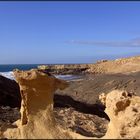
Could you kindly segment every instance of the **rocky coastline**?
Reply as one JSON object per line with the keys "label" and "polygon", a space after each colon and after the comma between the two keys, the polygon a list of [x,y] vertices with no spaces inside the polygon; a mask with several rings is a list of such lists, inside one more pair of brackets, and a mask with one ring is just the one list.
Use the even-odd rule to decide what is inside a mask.
{"label": "rocky coastline", "polygon": [[65,75],[70,74],[77,75],[82,74],[86,74],[88,69],[89,69],[89,68],[88,64],[64,64],[66,65],[62,64],[60,65],[42,65],[38,66],[38,69],[41,70],[48,72],[52,74],[61,74]]}
{"label": "rocky coastline", "polygon": [[[20,71],[15,74],[16,78],[18,82],[6,78],[0,75],[0,93],[1,91],[0,106],[1,104],[0,111],[1,115],[0,120],[0,138],[32,138],[32,132],[29,127],[25,128],[31,131],[28,137],[25,137],[25,135],[19,136],[19,130],[28,134],[22,126],[25,122],[29,122],[35,119],[40,120],[39,114],[35,116],[31,113],[28,117],[29,112],[34,110],[35,113],[38,113],[37,108],[42,108],[42,114],[45,113],[43,108],[46,108],[50,104],[46,104],[48,100],[54,107],[52,110],[49,106],[49,111],[45,112],[50,116],[52,122],[51,129],[58,129],[58,134],[52,132],[51,136],[46,134],[47,138],[106,138],[140,138],[138,134],[139,130],[139,113],[140,79],[140,56],[133,57],[114,60],[103,60],[93,64],[53,65],[45,65],[39,66],[37,70],[32,70],[27,73],[26,72],[22,75]],[[38,94],[41,99],[45,97],[44,106],[41,104],[36,104],[36,108],[31,107],[29,111],[23,108],[26,104],[23,94],[19,95],[25,90],[27,94],[30,90],[26,90],[25,86],[36,88],[32,91],[37,90],[37,93],[41,93],[40,90],[44,88],[44,94],[47,90],[51,96],[46,95],[46,96]],[[79,80],[65,81],[61,80],[54,77],[55,74],[65,75],[69,74],[76,75],[80,75],[83,77]],[[44,126],[40,126],[40,131],[44,132],[44,131],[49,129],[48,126]],[[27,84],[30,79],[34,78],[37,83],[33,86],[34,82],[28,85]],[[38,87],[43,80],[49,86],[43,87]],[[121,122],[116,118],[118,117],[123,120],[124,120],[128,117],[130,121]],[[29,96],[25,98],[32,98],[33,102],[38,102],[37,99]],[[20,124],[16,124],[14,123],[19,120],[23,122]],[[52,80],[52,85],[50,81],[50,87],[46,80]],[[17,135],[17,137],[12,136],[13,130]],[[42,121],[48,120],[48,117],[46,117],[39,123],[43,123]],[[34,137],[37,138],[42,137],[39,134]],[[32,105],[32,102],[28,102],[29,106]],[[114,135],[115,130],[120,130],[115,134]],[[42,80],[36,81],[39,78],[43,78]],[[32,118],[31,120],[27,121],[27,118]],[[53,124],[57,124],[60,128],[56,128],[58,127]],[[114,103],[110,102],[110,100],[114,100]],[[131,118],[135,116],[135,121]],[[109,108],[114,105],[113,109]],[[128,112],[130,115],[126,116]],[[27,79],[26,83],[23,82]],[[44,78],[47,76],[49,78]],[[17,129],[12,129],[15,127]],[[54,114],[53,116],[50,114]],[[55,123],[53,122],[55,119]],[[33,124],[36,126],[37,124]],[[20,106],[22,109],[21,111]]]}

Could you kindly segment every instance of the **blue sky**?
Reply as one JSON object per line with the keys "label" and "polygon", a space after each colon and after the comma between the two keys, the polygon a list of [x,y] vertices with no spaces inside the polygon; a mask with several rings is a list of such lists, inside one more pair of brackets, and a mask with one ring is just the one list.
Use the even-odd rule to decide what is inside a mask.
{"label": "blue sky", "polygon": [[28,64],[35,63],[33,64],[42,63],[91,63],[99,59],[108,59],[120,57],[126,57],[140,54],[140,2],[95,2],[79,2],[39,2],[35,2],[0,2],[0,64]]}

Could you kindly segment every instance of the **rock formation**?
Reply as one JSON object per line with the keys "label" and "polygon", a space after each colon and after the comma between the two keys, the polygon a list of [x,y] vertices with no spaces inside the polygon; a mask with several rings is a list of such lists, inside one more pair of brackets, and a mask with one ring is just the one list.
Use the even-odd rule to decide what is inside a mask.
{"label": "rock formation", "polygon": [[90,73],[97,74],[101,74],[106,73],[104,74],[121,73],[125,73],[136,72],[140,70],[140,64],[139,66],[140,60],[140,56],[136,56],[134,57],[122,58],[114,60],[100,60],[95,63],[89,64],[76,64],[58,65],[44,65],[38,66],[38,69],[47,70],[47,71],[52,73],[53,74],[85,74]]}
{"label": "rock formation", "polygon": [[136,72],[140,70],[140,64],[139,66],[140,60],[140,56],[136,56],[134,57],[122,58],[114,60],[106,61],[105,61],[98,63],[98,62],[94,64],[89,64],[89,70],[88,68],[87,72],[96,74],[100,74],[104,73],[106,74],[110,73],[108,74],[113,73],[125,73]]}
{"label": "rock formation", "polygon": [[86,72],[86,71],[89,67],[88,68],[88,64],[67,64],[63,65],[42,65],[38,66],[39,71],[40,70],[43,70],[49,72],[53,74],[64,74],[62,75],[69,74],[78,74],[76,75],[81,74],[87,73]]}
{"label": "rock formation", "polygon": [[140,98],[139,96],[135,96],[133,93],[129,93],[125,91],[113,90],[115,91],[113,91],[109,93],[105,96],[105,94],[101,95],[100,98],[102,101],[106,106],[105,112],[106,112],[110,119],[110,123],[109,123],[107,132],[106,135],[102,138],[109,139],[140,139]]}
{"label": "rock formation", "polygon": [[71,134],[70,132],[66,132],[61,128],[58,126],[55,120],[53,113],[53,94],[55,90],[59,89],[63,89],[67,87],[68,85],[67,83],[61,80],[55,78],[54,76],[48,75],[44,73],[34,69],[33,69],[29,71],[23,71],[15,70],[14,73],[16,79],[20,87],[20,89],[22,100],[20,112],[21,112],[21,120],[16,121],[17,127],[18,128],[6,129],[8,130],[3,133],[3,138],[22,138],[26,139],[33,138],[72,138]]}
{"label": "rock formation", "polygon": [[[21,112],[21,119],[12,125],[17,128],[10,128],[0,134],[0,138],[12,138],[33,139],[33,138],[40,139],[44,139],[42,138],[48,139],[52,138],[53,139],[70,139],[75,138],[73,139],[84,138],[89,139],[94,137],[86,137],[67,130],[62,129],[57,123],[53,113],[53,93],[58,89],[63,89],[69,86],[64,80],[60,80],[49,74],[47,74],[35,69],[28,71],[23,71],[15,70],[14,72],[16,80],[19,83],[22,100],[20,112]],[[112,139],[131,138],[140,138],[140,97],[126,91],[113,90],[113,91],[107,94],[103,94],[99,97],[101,101],[106,107],[105,111],[110,119],[107,132],[103,138],[109,139],[114,138]]]}
{"label": "rock formation", "polygon": [[20,107],[21,101],[21,99],[19,87],[17,83],[13,80],[11,80],[5,77],[0,75],[0,105],[5,106],[16,107]]}

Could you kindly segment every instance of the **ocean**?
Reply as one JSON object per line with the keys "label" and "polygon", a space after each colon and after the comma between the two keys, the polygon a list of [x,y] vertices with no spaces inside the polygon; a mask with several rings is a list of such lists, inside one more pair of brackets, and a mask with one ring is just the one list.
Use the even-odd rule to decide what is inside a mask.
{"label": "ocean", "polygon": [[[0,65],[0,75],[4,76],[5,77],[10,79],[15,80],[14,76],[12,71],[15,69],[24,70],[29,70],[35,68],[36,68],[40,65],[43,65],[41,64],[8,64],[10,65],[6,64],[4,65]],[[76,79],[79,79],[80,77],[81,76],[73,75],[54,75],[55,77],[63,80],[68,80],[68,81]]]}

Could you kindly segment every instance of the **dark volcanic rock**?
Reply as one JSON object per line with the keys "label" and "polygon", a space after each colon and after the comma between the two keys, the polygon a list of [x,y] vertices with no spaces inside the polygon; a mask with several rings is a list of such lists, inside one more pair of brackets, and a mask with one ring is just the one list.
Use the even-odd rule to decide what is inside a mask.
{"label": "dark volcanic rock", "polygon": [[13,80],[11,80],[5,77],[0,75],[0,105],[3,106],[18,107],[20,107],[21,102],[21,98],[18,84]]}

